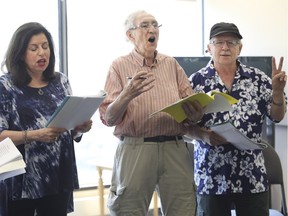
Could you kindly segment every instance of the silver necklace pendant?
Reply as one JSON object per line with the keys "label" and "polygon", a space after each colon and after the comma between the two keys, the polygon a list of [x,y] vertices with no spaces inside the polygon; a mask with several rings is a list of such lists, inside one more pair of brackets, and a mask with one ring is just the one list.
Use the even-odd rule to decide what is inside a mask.
{"label": "silver necklace pendant", "polygon": [[43,95],[44,93],[42,89],[40,88],[38,91],[39,96],[40,95]]}

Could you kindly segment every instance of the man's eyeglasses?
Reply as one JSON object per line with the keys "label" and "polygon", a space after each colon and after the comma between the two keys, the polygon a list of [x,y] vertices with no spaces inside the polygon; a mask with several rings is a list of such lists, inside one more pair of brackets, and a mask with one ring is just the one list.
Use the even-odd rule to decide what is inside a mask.
{"label": "man's eyeglasses", "polygon": [[210,41],[210,44],[212,44],[217,47],[223,47],[225,43],[226,43],[228,47],[234,47],[238,45],[239,43],[240,45],[240,40],[236,40],[237,39],[233,40],[216,40]]}
{"label": "man's eyeglasses", "polygon": [[160,28],[162,25],[161,23],[160,25],[156,22],[151,23],[147,22],[142,22],[144,23],[141,23],[137,26],[135,26],[129,29],[131,30],[135,30],[139,28],[145,30],[149,29],[151,26],[156,29]]}

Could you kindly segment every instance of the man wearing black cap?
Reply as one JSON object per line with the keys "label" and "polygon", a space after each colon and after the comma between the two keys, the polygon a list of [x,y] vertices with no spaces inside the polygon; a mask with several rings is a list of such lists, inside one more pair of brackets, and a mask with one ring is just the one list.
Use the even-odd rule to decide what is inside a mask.
{"label": "man wearing black cap", "polygon": [[200,123],[198,128],[191,131],[190,135],[196,138],[194,154],[195,166],[194,174],[197,187],[198,216],[231,216],[231,204],[235,205],[237,215],[252,216],[269,216],[268,193],[268,185],[266,172],[263,155],[261,150],[241,150],[226,141],[221,136],[217,135],[208,128],[212,125],[219,124],[229,121],[240,131],[249,138],[255,142],[261,142],[262,124],[266,115],[273,121],[277,123],[282,120],[285,114],[287,99],[284,92],[287,77],[282,69],[283,58],[282,56],[278,67],[276,67],[275,58],[272,58],[272,79],[263,72],[258,69],[244,65],[238,60],[242,47],[241,41],[242,37],[236,25],[232,23],[226,23],[222,22],[216,24],[211,28],[209,42],[207,49],[212,58],[205,68],[191,75],[190,79],[191,85],[195,92],[207,92],[215,90],[229,94],[238,100],[238,104],[232,105],[233,111],[228,111],[209,114],[205,114]]}

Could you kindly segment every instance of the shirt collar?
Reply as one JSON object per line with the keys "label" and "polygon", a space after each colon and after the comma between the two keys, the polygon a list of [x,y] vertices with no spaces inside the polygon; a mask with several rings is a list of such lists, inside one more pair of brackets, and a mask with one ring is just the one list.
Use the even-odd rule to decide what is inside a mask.
{"label": "shirt collar", "polygon": [[[135,50],[137,49],[133,49],[131,55],[132,53],[132,55],[135,59],[135,60],[137,63],[138,64],[142,67],[146,65],[145,63],[146,61],[144,57]],[[155,50],[154,55],[154,61],[153,65],[154,65],[158,62],[159,58],[157,54],[159,53],[157,52],[159,51]]]}
{"label": "shirt collar", "polygon": [[[236,75],[237,75],[244,78],[251,78],[251,73],[249,73],[250,69],[246,65],[242,64],[237,58],[236,62],[238,66],[237,68]],[[211,59],[206,66],[206,76],[211,78],[211,77],[215,76],[216,71],[214,67],[214,64],[213,59]]]}

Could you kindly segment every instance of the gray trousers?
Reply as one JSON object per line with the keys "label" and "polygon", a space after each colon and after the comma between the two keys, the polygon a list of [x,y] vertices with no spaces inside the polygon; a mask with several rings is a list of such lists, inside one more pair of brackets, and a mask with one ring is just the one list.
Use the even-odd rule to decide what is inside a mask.
{"label": "gray trousers", "polygon": [[115,154],[112,181],[107,205],[112,216],[146,216],[154,190],[156,189],[160,198],[162,211],[165,216],[196,216],[196,203],[195,186],[193,178],[193,162],[190,156],[186,143],[182,140],[162,142],[144,142],[142,138],[137,138],[125,137],[125,139],[119,143]]}

